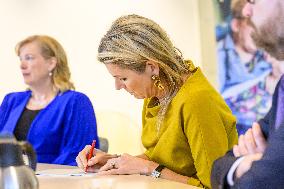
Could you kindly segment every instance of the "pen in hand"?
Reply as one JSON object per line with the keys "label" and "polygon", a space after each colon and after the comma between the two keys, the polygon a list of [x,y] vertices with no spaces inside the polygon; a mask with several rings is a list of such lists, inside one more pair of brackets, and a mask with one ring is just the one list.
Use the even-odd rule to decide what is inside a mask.
{"label": "pen in hand", "polygon": [[[92,158],[93,154],[93,152],[96,152],[94,151],[95,149],[96,140],[93,140],[92,145],[87,158],[87,162]],[[85,174],[87,172],[88,166],[88,164],[85,169]]]}

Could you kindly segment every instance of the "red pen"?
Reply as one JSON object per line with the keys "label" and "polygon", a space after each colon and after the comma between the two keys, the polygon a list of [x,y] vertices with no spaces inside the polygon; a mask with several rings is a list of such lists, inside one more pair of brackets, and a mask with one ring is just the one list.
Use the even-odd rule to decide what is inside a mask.
{"label": "red pen", "polygon": [[[96,140],[93,140],[92,145],[87,158],[87,163],[89,160],[90,159],[91,159],[93,155],[93,153],[95,149]],[[88,166],[88,164],[85,169],[85,172],[87,172]]]}

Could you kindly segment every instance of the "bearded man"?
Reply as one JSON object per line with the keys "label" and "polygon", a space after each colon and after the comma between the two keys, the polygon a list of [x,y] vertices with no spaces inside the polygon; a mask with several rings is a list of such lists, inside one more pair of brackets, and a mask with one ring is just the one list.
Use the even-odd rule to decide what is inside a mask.
{"label": "bearded man", "polygon": [[[284,189],[284,76],[282,76],[276,87],[273,98],[272,107],[266,116],[257,123],[254,123],[251,129],[239,137],[239,143],[230,151],[224,156],[215,161],[213,167],[211,175],[211,180],[212,188],[227,188],[232,189],[236,188],[247,189]],[[247,0],[247,4],[243,8],[243,15],[249,18],[254,28],[252,36],[257,46],[265,51],[278,60],[284,61],[284,0]]]}

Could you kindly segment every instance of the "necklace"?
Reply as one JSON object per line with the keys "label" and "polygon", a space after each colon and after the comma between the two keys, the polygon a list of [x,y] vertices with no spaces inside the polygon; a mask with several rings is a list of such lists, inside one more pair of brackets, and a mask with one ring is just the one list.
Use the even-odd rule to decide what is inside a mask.
{"label": "necklace", "polygon": [[50,95],[48,96],[47,94],[46,96],[44,95],[36,97],[35,96],[32,92],[32,94],[30,99],[27,105],[28,108],[33,110],[38,109],[42,109],[44,108],[57,96],[58,92],[56,91],[57,92],[53,93]]}

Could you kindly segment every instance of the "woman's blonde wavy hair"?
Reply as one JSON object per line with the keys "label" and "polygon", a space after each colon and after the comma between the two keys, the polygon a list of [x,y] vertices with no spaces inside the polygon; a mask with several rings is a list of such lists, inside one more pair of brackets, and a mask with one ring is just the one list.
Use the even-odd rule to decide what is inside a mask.
{"label": "woman's blonde wavy hair", "polygon": [[183,76],[188,75],[191,71],[191,65],[189,61],[184,61],[181,52],[176,48],[173,45],[165,31],[155,22],[147,18],[137,15],[126,15],[128,16],[123,16],[114,21],[111,27],[106,34],[101,40],[98,50],[98,60],[106,64],[115,64],[123,68],[135,71],[139,73],[144,73],[146,66],[146,62],[150,60],[158,64],[160,72],[159,71],[159,76],[167,85],[167,89],[168,89],[166,97],[160,102],[161,108],[158,117],[158,131],[167,109],[169,103],[183,84]]}
{"label": "woman's blonde wavy hair", "polygon": [[58,88],[60,92],[63,92],[71,89],[75,89],[74,85],[70,80],[71,74],[68,65],[67,57],[65,52],[63,48],[59,42],[53,38],[49,36],[43,35],[32,35],[34,36],[30,36],[23,40],[18,43],[15,48],[16,53],[19,57],[21,49],[24,45],[34,42],[36,42],[41,50],[41,55],[46,59],[52,58],[52,57],[56,58],[57,63],[55,68],[52,71],[52,82],[56,88]]}

